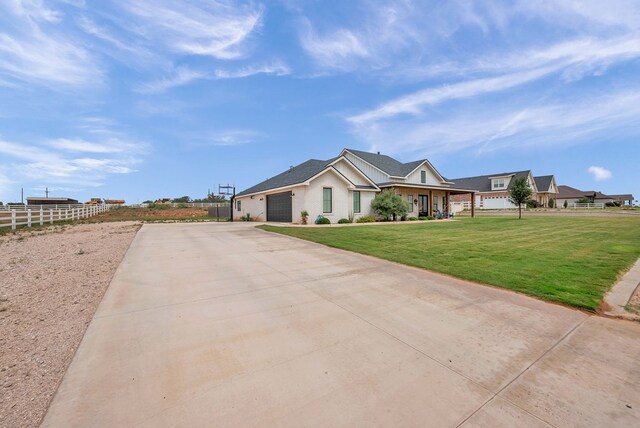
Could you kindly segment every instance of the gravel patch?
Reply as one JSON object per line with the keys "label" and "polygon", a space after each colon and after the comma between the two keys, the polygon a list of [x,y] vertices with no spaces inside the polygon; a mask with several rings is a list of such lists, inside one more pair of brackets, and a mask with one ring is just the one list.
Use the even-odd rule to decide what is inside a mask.
{"label": "gravel patch", "polygon": [[37,231],[25,230],[0,237],[0,426],[38,427],[55,392],[112,277],[140,226],[133,222],[54,226]]}

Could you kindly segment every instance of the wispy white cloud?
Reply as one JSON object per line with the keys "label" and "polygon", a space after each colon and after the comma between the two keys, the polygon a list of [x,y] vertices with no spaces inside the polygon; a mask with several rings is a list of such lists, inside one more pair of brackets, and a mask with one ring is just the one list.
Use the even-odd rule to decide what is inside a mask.
{"label": "wispy white cloud", "polygon": [[68,152],[101,153],[111,153],[134,152],[139,149],[138,145],[115,138],[110,138],[105,141],[100,143],[87,141],[80,139],[74,139],[60,138],[49,141],[48,144],[50,147]]}
{"label": "wispy white cloud", "polygon": [[172,88],[185,85],[197,80],[206,79],[211,79],[211,74],[201,71],[194,70],[187,67],[178,67],[172,75],[158,80],[141,85],[138,90],[143,93],[160,93]]}
{"label": "wispy white cloud", "polygon": [[367,49],[359,36],[347,29],[338,29],[327,35],[319,36],[308,23],[305,32],[301,38],[301,43],[306,52],[314,58],[320,65],[331,68],[347,68],[354,65],[353,59],[364,58],[370,55]]}
{"label": "wispy white cloud", "polygon": [[146,0],[125,3],[124,7],[136,19],[133,28],[139,36],[162,43],[174,51],[185,54],[210,56],[220,59],[233,59],[243,56],[242,43],[260,26],[263,13],[262,7],[252,5],[240,7],[229,2],[215,1],[204,3],[177,3],[170,1]]}
{"label": "wispy white cloud", "polygon": [[210,144],[214,146],[237,146],[252,143],[261,135],[255,131],[247,130],[224,130],[213,134],[210,138],[211,143]]}
{"label": "wispy white cloud", "polygon": [[43,142],[41,145],[19,143],[4,140],[0,140],[0,152],[2,160],[0,164],[0,170],[12,170],[14,179],[24,181],[38,181],[45,182],[52,186],[59,185],[72,185],[78,188],[83,188],[101,185],[111,174],[125,174],[135,172],[135,166],[142,162],[142,156],[146,151],[146,145],[135,141],[111,138],[105,141],[93,142],[80,139],[66,139],[62,138]]}
{"label": "wispy white cloud", "polygon": [[22,82],[42,84],[54,88],[93,85],[101,82],[104,73],[91,53],[61,30],[60,13],[46,7],[39,1],[12,1],[5,4],[5,20],[11,23],[11,31],[8,25],[0,34],[0,75]]}
{"label": "wispy white cloud", "polygon": [[260,74],[268,74],[278,76],[282,76],[290,74],[290,70],[288,66],[281,62],[276,62],[265,65],[255,65],[244,67],[234,70],[217,70],[213,73],[216,79],[230,79],[247,77]]}
{"label": "wispy white cloud", "polygon": [[521,102],[517,105],[475,104],[467,109],[455,111],[445,116],[422,115],[405,120],[401,118],[354,128],[354,134],[368,143],[373,151],[382,148],[388,153],[410,153],[422,156],[444,155],[462,152],[480,154],[506,149],[513,149],[551,147],[555,148],[611,138],[611,129],[615,129],[618,135],[632,134],[640,125],[640,88],[627,89],[606,95],[591,94],[583,99],[570,98],[538,106]]}
{"label": "wispy white cloud", "polygon": [[21,18],[25,18],[37,21],[56,22],[61,21],[62,13],[56,10],[48,8],[42,0],[7,0],[6,5],[13,14]]}
{"label": "wispy white cloud", "polygon": [[575,80],[595,71],[601,71],[613,63],[621,62],[640,57],[640,37],[635,35],[608,40],[582,39],[556,44],[545,49],[530,51],[511,56],[505,59],[491,58],[458,67],[451,65],[445,69],[450,73],[454,72],[459,75],[473,75],[482,72],[497,72],[505,74],[494,77],[478,78],[439,87],[426,89],[389,101],[374,109],[347,118],[352,123],[357,124],[384,119],[405,113],[412,114],[419,114],[423,107],[437,104],[452,100],[471,97],[514,88],[540,79],[554,73],[561,73],[564,80]]}
{"label": "wispy white cloud", "polygon": [[145,93],[160,93],[175,87],[183,86],[198,80],[214,80],[244,78],[260,74],[268,74],[278,76],[288,75],[291,71],[286,65],[281,62],[276,62],[269,64],[248,66],[233,70],[225,70],[219,69],[212,72],[207,72],[193,69],[186,67],[178,67],[172,75],[140,86],[139,91]]}
{"label": "wispy white cloud", "polygon": [[604,181],[609,179],[613,177],[611,171],[603,167],[599,166],[591,166],[588,168],[588,172],[591,173],[596,181]]}
{"label": "wispy white cloud", "polygon": [[487,93],[506,90],[538,79],[554,71],[554,68],[542,68],[531,71],[496,77],[472,80],[441,87],[422,90],[386,103],[368,112],[349,117],[348,121],[357,125],[391,117],[404,113],[419,114],[423,106],[439,104],[446,101],[471,97]]}

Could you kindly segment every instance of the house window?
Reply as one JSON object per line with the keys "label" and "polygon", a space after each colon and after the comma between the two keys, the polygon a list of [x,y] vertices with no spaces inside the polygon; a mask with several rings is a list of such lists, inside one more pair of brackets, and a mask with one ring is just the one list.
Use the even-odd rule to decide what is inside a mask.
{"label": "house window", "polygon": [[355,213],[359,213],[361,212],[361,208],[360,191],[354,191],[353,194],[353,212]]}
{"label": "house window", "polygon": [[412,212],[413,212],[413,195],[408,195],[407,198],[407,199],[409,210],[407,211]]}
{"label": "house window", "polygon": [[426,184],[426,171],[422,170],[424,171],[421,171],[421,183]]}
{"label": "house window", "polygon": [[434,211],[438,211],[438,196],[435,196],[433,197]]}
{"label": "house window", "polygon": [[323,213],[331,213],[332,211],[332,188],[323,188]]}
{"label": "house window", "polygon": [[494,179],[493,182],[493,189],[504,189],[505,187],[505,180],[503,179]]}
{"label": "house window", "polygon": [[236,204],[237,211],[241,211],[241,200],[238,200],[237,199]]}

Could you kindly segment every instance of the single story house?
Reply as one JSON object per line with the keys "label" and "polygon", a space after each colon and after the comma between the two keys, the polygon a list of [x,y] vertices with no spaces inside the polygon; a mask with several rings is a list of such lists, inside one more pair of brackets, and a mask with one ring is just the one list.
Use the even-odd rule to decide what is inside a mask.
{"label": "single story house", "polygon": [[404,163],[380,153],[372,153],[351,149],[344,149],[337,157],[326,160],[309,160],[238,193],[234,198],[233,215],[235,220],[247,216],[258,221],[301,222],[301,211],[307,211],[311,223],[321,214],[335,224],[341,218],[375,215],[370,205],[376,194],[385,189],[394,189],[411,205],[410,216],[433,215],[438,212],[449,213],[451,196],[459,194],[474,194],[473,190],[461,188],[442,176],[427,159]]}
{"label": "single story house", "polygon": [[70,205],[79,204],[78,200],[70,198],[58,197],[29,197],[25,199],[27,200],[27,205]]}
{"label": "single story house", "polygon": [[581,200],[586,200],[590,203],[604,203],[604,204],[612,202],[619,203],[622,205],[633,205],[634,198],[632,194],[607,195],[600,192],[591,190],[585,191],[565,185],[558,186],[559,191],[558,198],[558,202],[559,206],[564,206],[565,200],[569,206]]}
{"label": "single story house", "polygon": [[[489,209],[504,209],[517,208],[517,206],[511,202],[510,197],[509,188],[516,179],[521,178],[525,178],[533,192],[531,199],[537,201],[541,206],[548,207],[551,200],[555,201],[558,191],[554,176],[552,175],[533,177],[531,170],[492,174],[480,176],[458,178],[450,180],[458,187],[475,190],[476,194],[475,201],[476,208]],[[472,202],[468,194],[455,196],[452,200],[455,202]]]}

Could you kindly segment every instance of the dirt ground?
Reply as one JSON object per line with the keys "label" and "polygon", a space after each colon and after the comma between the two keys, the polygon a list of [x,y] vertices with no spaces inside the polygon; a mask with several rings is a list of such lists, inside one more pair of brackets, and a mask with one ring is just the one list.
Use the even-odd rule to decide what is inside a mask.
{"label": "dirt ground", "polygon": [[85,220],[83,222],[124,221],[209,221],[216,220],[208,216],[208,212],[207,208],[167,208],[163,209],[153,208],[146,208],[118,207]]}
{"label": "dirt ground", "polygon": [[41,230],[24,230],[0,237],[0,427],[34,427],[38,426],[112,277],[140,226],[138,222],[124,222],[54,226]]}

